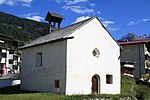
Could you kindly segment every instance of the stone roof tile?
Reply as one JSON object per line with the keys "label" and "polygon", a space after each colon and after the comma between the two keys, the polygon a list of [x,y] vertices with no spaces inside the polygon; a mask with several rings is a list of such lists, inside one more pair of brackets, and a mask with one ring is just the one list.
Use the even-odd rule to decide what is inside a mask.
{"label": "stone roof tile", "polygon": [[71,25],[57,30],[52,32],[53,33],[48,34],[44,36],[42,36],[32,41],[28,44],[27,44],[23,46],[19,48],[22,49],[38,45],[43,44],[57,40],[61,39],[65,39],[67,36],[71,34],[79,28],[83,26],[82,25],[86,24],[88,22],[94,18],[96,17],[92,17],[90,18],[77,23]]}

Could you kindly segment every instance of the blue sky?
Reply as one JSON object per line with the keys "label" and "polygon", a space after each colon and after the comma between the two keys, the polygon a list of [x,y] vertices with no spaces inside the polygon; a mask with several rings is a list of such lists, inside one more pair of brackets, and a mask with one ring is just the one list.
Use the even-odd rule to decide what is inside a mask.
{"label": "blue sky", "polygon": [[0,0],[0,11],[1,11],[18,16],[18,17],[31,19],[43,22],[45,22],[44,19],[48,11],[55,12],[62,15],[65,19],[62,23],[61,26],[63,27],[90,17],[95,16],[99,17],[101,21],[113,36],[115,39],[119,39],[124,35],[130,32],[134,32],[138,35],[146,34],[150,34],[150,0]]}

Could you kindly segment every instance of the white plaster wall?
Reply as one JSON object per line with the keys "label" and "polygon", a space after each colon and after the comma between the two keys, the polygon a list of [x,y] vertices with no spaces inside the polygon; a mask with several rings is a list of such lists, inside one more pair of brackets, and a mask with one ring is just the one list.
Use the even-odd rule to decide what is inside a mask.
{"label": "white plaster wall", "polygon": [[[59,92],[60,93],[64,94],[66,86],[65,87],[66,81],[65,82],[66,78],[66,40],[62,41],[56,42],[55,43],[51,43],[43,45],[30,48],[24,49],[22,51],[22,59],[21,76],[21,82],[22,80],[21,88],[27,90],[45,92],[51,92],[55,93],[55,87],[54,82],[55,80],[59,80],[60,81],[60,85]],[[36,53],[40,53],[38,52],[42,52],[42,67],[37,67],[36,64]]]}
{"label": "white plaster wall", "polygon": [[2,53],[6,53],[6,50],[4,49],[2,49]]}
{"label": "white plaster wall", "polygon": [[8,57],[9,59],[13,59],[13,54],[9,54]]}
{"label": "white plaster wall", "polygon": [[123,62],[127,61],[131,61],[135,62],[135,66],[134,75],[135,78],[140,78],[141,76],[141,75],[145,73],[144,66],[145,68],[145,57],[144,53],[145,55],[144,50],[144,44],[136,44],[132,45],[122,45],[123,49],[123,51],[121,53],[121,61]]}
{"label": "white plaster wall", "polygon": [[9,51],[7,49],[6,54],[6,67],[10,68],[9,63],[9,58],[10,60],[9,55]]}
{"label": "white plaster wall", "polygon": [[7,58],[2,58],[0,63],[5,63],[5,59]]}
{"label": "white plaster wall", "polygon": [[8,67],[7,72],[11,70],[9,69],[13,69],[13,64],[9,64],[9,60],[12,59],[13,59],[13,54],[10,54],[10,51],[8,50],[5,52],[7,53],[6,58],[6,67]]}
{"label": "white plaster wall", "polygon": [[[6,58],[2,58],[0,62],[1,63],[5,63],[6,61],[5,62]],[[2,49],[2,53],[7,53],[5,49]],[[0,39],[0,41],[1,41],[1,40]],[[6,55],[7,57],[7,54]]]}
{"label": "white plaster wall", "polygon": [[[96,74],[100,76],[100,93],[103,94],[119,94],[120,92],[120,60],[118,60],[118,59],[120,55],[120,48],[117,44],[107,32],[101,25],[97,19],[95,18],[90,22],[70,35],[70,36],[74,36],[74,39],[69,39],[67,43],[67,79],[66,90],[66,94],[91,94],[91,90],[92,84],[91,80],[94,75]],[[110,74],[113,75],[113,84],[106,84],[106,74]],[[92,52],[95,48],[99,48],[100,54],[99,58],[97,58],[93,56]]]}

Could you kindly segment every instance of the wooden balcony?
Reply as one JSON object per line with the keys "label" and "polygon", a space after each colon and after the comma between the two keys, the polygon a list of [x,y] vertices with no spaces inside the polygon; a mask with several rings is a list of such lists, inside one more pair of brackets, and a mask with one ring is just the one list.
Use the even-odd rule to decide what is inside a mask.
{"label": "wooden balcony", "polygon": [[134,77],[134,71],[135,67],[134,66],[135,62],[131,62],[127,61],[125,62],[121,62],[121,72],[125,75],[132,77]]}
{"label": "wooden balcony", "polygon": [[145,68],[146,70],[150,70],[150,61],[149,60],[145,60],[145,66],[146,64]]}

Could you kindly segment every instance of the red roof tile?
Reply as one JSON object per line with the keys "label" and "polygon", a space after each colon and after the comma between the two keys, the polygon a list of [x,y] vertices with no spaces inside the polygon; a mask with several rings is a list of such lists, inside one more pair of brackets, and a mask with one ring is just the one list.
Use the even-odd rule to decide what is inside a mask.
{"label": "red roof tile", "polygon": [[137,40],[125,42],[117,42],[121,45],[125,45],[138,44],[143,44],[149,42],[150,42],[150,39],[146,39],[148,40]]}

